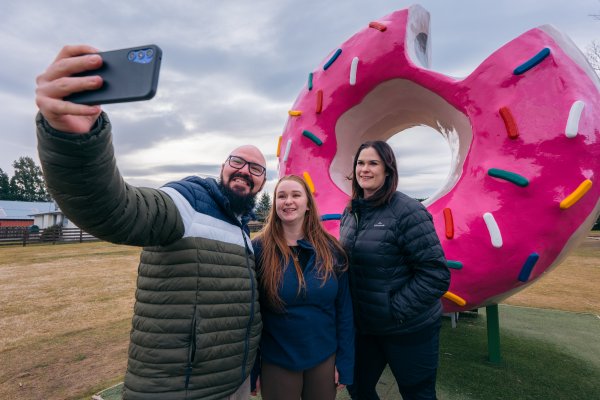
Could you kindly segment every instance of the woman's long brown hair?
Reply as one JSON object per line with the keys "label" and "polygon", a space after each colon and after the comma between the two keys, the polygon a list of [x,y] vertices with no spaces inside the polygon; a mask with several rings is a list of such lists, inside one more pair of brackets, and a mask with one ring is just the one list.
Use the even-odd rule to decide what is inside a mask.
{"label": "woman's long brown hair", "polygon": [[[284,181],[294,181],[301,185],[307,197],[307,211],[304,218],[302,227],[305,240],[311,243],[316,253],[315,263],[317,267],[317,273],[323,284],[335,272],[336,260],[335,252],[343,256],[344,262],[341,267],[345,270],[347,263],[345,252],[335,237],[328,233],[322,226],[314,198],[306,182],[301,178],[295,175],[289,175],[280,179],[275,188],[273,198],[273,204],[266,223],[257,237],[262,243],[262,255],[259,261],[261,266],[259,284],[266,295],[267,304],[278,310],[283,310],[285,305],[279,295],[278,291],[282,284],[284,268],[288,265],[292,253],[286,242],[281,221],[276,212],[276,198],[279,185]],[[293,260],[299,283],[299,291],[306,286],[302,270],[297,260]]]}

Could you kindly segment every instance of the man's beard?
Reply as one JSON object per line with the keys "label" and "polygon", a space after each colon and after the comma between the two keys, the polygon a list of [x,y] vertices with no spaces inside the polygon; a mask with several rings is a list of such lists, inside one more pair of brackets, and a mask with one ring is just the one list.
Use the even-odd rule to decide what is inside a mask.
{"label": "man's beard", "polygon": [[[222,171],[219,182],[219,187],[222,193],[229,201],[231,210],[236,214],[246,214],[254,209],[256,201],[256,194],[252,193],[254,185],[251,177],[238,172],[234,173],[229,177],[229,181],[225,184]],[[229,183],[237,177],[245,179],[250,185],[250,192],[247,194],[241,194],[231,189]]]}

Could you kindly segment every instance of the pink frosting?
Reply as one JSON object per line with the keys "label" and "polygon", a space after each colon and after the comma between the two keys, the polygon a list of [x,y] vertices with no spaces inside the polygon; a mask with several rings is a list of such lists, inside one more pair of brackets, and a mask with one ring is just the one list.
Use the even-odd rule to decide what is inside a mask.
{"label": "pink frosting", "polygon": [[[367,100],[370,93],[384,93],[382,83],[407,89],[407,95],[423,95],[423,100],[412,105],[415,114],[448,114],[449,108],[468,123],[458,127],[454,169],[447,186],[427,204],[448,260],[462,262],[462,269],[452,269],[450,292],[467,302],[464,306],[444,298],[445,311],[462,311],[494,304],[530,284],[556,265],[586,235],[598,215],[600,187],[595,181],[595,173],[600,170],[600,85],[579,51],[567,38],[548,26],[532,29],[499,49],[483,62],[470,76],[461,80],[445,76],[420,66],[414,55],[415,37],[419,30],[428,33],[428,13],[417,5],[408,9],[397,11],[376,21],[387,26],[384,32],[367,26],[341,45],[341,54],[327,69],[323,69],[337,48],[313,71],[312,90],[305,85],[292,108],[303,113],[299,116],[290,116],[282,136],[279,159],[280,175],[308,173],[314,183],[315,195],[321,214],[341,214],[348,201],[349,186],[341,177],[351,172],[352,158],[359,144],[367,140],[386,140],[393,131],[378,131],[377,127],[404,129],[403,121],[411,123],[410,109],[405,118],[402,110],[384,112],[390,123],[370,121]],[[561,209],[558,204],[573,192],[586,178],[593,182],[591,189],[569,209]],[[565,132],[571,108],[575,101],[583,101],[584,107],[577,124],[577,135],[570,139]],[[528,179],[526,188],[487,174],[490,167],[512,172]],[[514,75],[513,70],[533,57],[544,48],[550,49],[550,55],[522,75]],[[502,246],[494,247],[483,216],[486,212],[493,215],[502,238]],[[509,108],[520,135],[515,139],[509,138],[506,125],[498,112],[503,107]],[[538,253],[540,258],[524,281],[518,279],[524,265],[532,253]],[[455,234],[447,239],[443,210],[451,209]],[[359,58],[355,85],[349,83],[352,59]],[[325,226],[334,236],[339,234],[339,221],[326,221]],[[320,146],[302,134],[306,129],[323,141]],[[322,112],[316,113],[318,90],[323,93]],[[381,103],[373,102],[372,106],[383,107],[388,99],[384,98]],[[288,139],[292,142],[285,161]]]}

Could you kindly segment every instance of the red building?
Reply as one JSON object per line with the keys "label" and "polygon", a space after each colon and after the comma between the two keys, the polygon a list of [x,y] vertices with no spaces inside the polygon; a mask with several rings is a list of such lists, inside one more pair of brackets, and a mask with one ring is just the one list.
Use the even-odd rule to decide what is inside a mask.
{"label": "red building", "polygon": [[26,227],[34,224],[34,214],[45,213],[57,210],[54,202],[34,202],[12,201],[0,200],[0,227]]}

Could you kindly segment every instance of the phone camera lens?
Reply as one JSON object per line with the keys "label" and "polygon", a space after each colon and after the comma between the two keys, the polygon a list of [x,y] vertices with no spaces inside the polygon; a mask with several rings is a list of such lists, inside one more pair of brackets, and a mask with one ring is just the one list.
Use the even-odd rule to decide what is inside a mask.
{"label": "phone camera lens", "polygon": [[144,57],[144,53],[143,51],[139,51],[137,55],[138,59],[142,59]]}
{"label": "phone camera lens", "polygon": [[152,57],[153,55],[153,50],[151,49],[147,49],[146,52],[146,56],[148,57]]}
{"label": "phone camera lens", "polygon": [[133,51],[131,52],[129,52],[128,55],[128,60],[132,61],[133,59],[134,61],[135,55]]}

